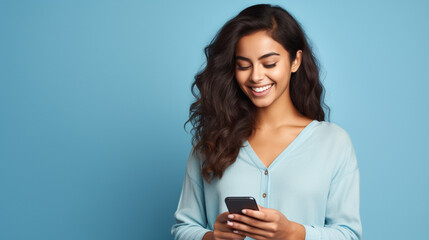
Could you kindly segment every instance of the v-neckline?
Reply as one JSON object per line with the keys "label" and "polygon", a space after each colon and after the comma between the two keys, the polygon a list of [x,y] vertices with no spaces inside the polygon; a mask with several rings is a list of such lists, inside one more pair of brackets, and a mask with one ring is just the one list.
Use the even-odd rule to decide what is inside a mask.
{"label": "v-neckline", "polygon": [[258,167],[262,169],[271,169],[276,163],[280,159],[284,157],[284,155],[291,151],[291,150],[300,140],[311,127],[317,122],[319,122],[317,120],[313,120],[303,128],[303,129],[288,146],[280,152],[280,154],[272,161],[268,167],[267,168],[261,159],[260,159],[254,150],[251,146],[247,138],[244,143],[245,147],[245,148],[253,161],[257,166]]}

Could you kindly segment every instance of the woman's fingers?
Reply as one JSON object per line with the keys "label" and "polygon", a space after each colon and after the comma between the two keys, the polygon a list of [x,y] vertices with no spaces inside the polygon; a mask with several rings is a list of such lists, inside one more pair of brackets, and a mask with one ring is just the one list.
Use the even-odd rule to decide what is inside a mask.
{"label": "woman's fingers", "polygon": [[[228,215],[229,220],[239,223],[242,223],[266,231],[275,231],[273,223],[259,219],[255,217],[243,215],[237,214],[232,214]],[[267,219],[268,218],[264,215],[260,215],[262,216],[257,216],[263,219]],[[253,214],[253,216],[257,215]]]}
{"label": "woman's fingers", "polygon": [[214,231],[214,236],[216,240],[219,239],[243,239],[247,236],[244,235],[233,233],[231,228],[230,232],[216,231]]}
{"label": "woman's fingers", "polygon": [[246,235],[246,236],[254,239],[263,240],[271,240],[274,238],[270,237],[267,237],[256,234],[251,233],[247,232],[243,232],[237,231],[240,233]]}
{"label": "woman's fingers", "polygon": [[270,209],[263,208],[263,207],[258,205],[259,209],[260,209],[259,211],[255,210],[247,209],[243,209],[242,213],[253,218],[259,219],[259,220],[267,222],[273,220],[269,217],[272,216],[272,212],[270,212]]}
{"label": "woman's fingers", "polygon": [[246,236],[242,234],[238,234],[233,232],[234,228],[233,230],[228,224],[227,225],[229,212],[225,212],[223,213],[218,215],[217,219],[214,225],[214,229],[213,233],[214,237],[216,240],[221,239],[244,239]]}
{"label": "woman's fingers", "polygon": [[256,227],[254,226],[256,225],[249,225],[245,223],[237,222],[233,221],[235,222],[230,221],[232,222],[228,222],[228,225],[234,229],[234,230],[238,230],[238,234],[239,233],[247,235],[247,233],[250,233],[258,235],[263,236],[267,235],[267,230]]}
{"label": "woman's fingers", "polygon": [[222,213],[217,216],[217,220],[216,220],[217,222],[226,223],[226,222],[228,219],[229,212],[224,212]]}
{"label": "woman's fingers", "polygon": [[274,209],[260,207],[260,210],[258,211],[247,209],[242,212],[246,215],[238,214],[229,214],[228,217],[232,221],[228,225],[234,229],[238,230],[238,233],[243,234],[252,238],[259,239],[268,239],[279,238],[283,239],[285,236],[289,235],[288,231],[291,225],[290,221],[280,212]]}

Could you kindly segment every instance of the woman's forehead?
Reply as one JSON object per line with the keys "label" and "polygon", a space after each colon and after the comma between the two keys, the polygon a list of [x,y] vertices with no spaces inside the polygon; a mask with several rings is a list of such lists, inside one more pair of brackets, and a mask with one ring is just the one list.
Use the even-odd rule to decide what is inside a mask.
{"label": "woman's forehead", "polygon": [[235,54],[237,56],[241,56],[249,58],[254,58],[256,59],[270,52],[276,52],[282,55],[287,51],[265,31],[259,31],[254,33],[244,36],[237,42]]}

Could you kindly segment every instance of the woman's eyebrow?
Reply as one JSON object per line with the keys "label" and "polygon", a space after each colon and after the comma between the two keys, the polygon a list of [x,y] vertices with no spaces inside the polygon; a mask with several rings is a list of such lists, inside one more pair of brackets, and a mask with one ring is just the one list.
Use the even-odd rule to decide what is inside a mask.
{"label": "woman's eyebrow", "polygon": [[[270,52],[270,53],[265,54],[257,59],[260,60],[264,58],[270,57],[271,56],[276,55],[280,56],[280,54],[274,52]],[[236,56],[235,59],[240,59],[246,61],[251,62],[251,60],[242,56]]]}

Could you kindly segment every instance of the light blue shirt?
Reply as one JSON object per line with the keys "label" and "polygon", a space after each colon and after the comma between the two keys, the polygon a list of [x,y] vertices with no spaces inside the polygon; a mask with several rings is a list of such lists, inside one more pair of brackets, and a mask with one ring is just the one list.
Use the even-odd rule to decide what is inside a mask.
{"label": "light blue shirt", "polygon": [[209,184],[203,178],[201,172],[201,156],[198,152],[189,154],[183,186],[175,217],[176,222],[171,229],[172,234],[176,240],[201,240],[207,231],[211,231],[218,215],[228,210],[223,199],[229,196],[251,196],[255,198],[258,204],[266,208],[272,208],[281,212],[290,220],[304,225],[306,232],[305,240],[312,240],[361,239],[362,231],[359,209],[359,170],[354,148],[351,140],[347,132],[336,124],[323,121],[312,120],[301,132],[278,156],[268,168],[260,160],[246,140],[240,150],[235,162],[226,169],[221,179],[216,178]]}

